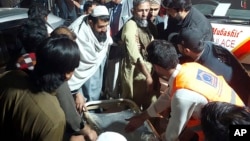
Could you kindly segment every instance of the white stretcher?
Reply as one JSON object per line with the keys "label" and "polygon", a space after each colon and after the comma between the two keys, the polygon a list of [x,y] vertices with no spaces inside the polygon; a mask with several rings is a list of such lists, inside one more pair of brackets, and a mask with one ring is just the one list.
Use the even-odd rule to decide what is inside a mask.
{"label": "white stretcher", "polygon": [[87,102],[86,104],[87,110],[84,114],[83,116],[88,123],[89,123],[92,128],[96,130],[98,134],[101,134],[102,132],[109,131],[117,132],[125,136],[127,140],[128,141],[159,141],[159,135],[155,129],[152,125],[148,120],[144,122],[144,125],[139,128],[135,131],[131,133],[127,133],[124,131],[126,124],[127,126],[128,121],[125,120],[141,112],[139,108],[133,101],[126,99],[114,99],[112,100],[104,100]]}

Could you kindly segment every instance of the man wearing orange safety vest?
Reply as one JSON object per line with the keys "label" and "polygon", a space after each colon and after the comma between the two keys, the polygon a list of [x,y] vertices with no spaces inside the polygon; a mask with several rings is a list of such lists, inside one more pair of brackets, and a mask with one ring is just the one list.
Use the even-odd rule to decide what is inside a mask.
{"label": "man wearing orange safety vest", "polygon": [[[167,93],[163,94],[159,97],[155,103],[152,103],[150,107],[145,111],[140,114],[133,117],[129,119],[128,118],[129,122],[125,129],[128,133],[129,132],[133,131],[144,123],[144,121],[151,117],[161,117],[160,113],[166,109],[171,108],[170,118],[165,132],[161,137],[163,141],[174,141],[179,140],[180,135],[186,126],[190,127],[189,122],[194,120],[190,119],[195,119],[192,124],[195,125],[199,122],[200,116],[200,112],[203,106],[209,102],[215,101],[219,101],[231,103],[240,106],[244,106],[244,104],[237,94],[235,92],[227,83],[222,76],[217,75],[207,68],[195,62],[179,64],[178,56],[174,46],[170,43],[166,41],[162,40],[154,40],[148,45],[147,50],[148,56],[148,61],[152,63],[155,70],[159,77],[168,80],[169,88]],[[199,134],[199,140],[203,140],[205,137]],[[138,67],[142,67],[141,65],[137,65]]]}

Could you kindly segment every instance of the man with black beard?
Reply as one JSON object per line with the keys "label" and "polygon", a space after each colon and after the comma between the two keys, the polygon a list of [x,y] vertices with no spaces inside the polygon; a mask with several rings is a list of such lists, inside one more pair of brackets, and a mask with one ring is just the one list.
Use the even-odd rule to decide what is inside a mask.
{"label": "man with black beard", "polygon": [[132,99],[136,104],[144,109],[148,107],[151,103],[152,93],[152,85],[153,81],[151,76],[152,68],[151,63],[147,62],[146,59],[147,54],[146,50],[147,46],[154,38],[150,29],[150,24],[147,20],[148,15],[150,8],[150,4],[149,0],[133,0],[133,7],[132,12],[133,16],[123,27],[121,38],[124,43],[125,43],[126,47],[126,53],[125,57],[122,61],[120,72],[121,80],[121,88],[122,90],[121,97],[124,98]]}
{"label": "man with black beard", "polygon": [[202,38],[206,41],[213,41],[213,35],[212,26],[209,20],[199,11],[194,7],[193,8],[191,0],[162,0],[162,5],[166,10],[167,15],[169,16],[168,21],[168,25],[165,31],[165,39],[169,41],[174,44],[180,57],[180,64],[191,60],[187,57],[181,55],[177,48],[178,38],[179,31],[185,28],[197,28],[202,34]]}
{"label": "man with black beard", "polygon": [[165,37],[168,41],[170,41],[175,44],[177,39],[175,35],[177,35],[181,29],[185,28],[190,27],[198,28],[201,32],[204,40],[207,41],[213,41],[213,36],[211,23],[209,21],[202,13],[192,6],[192,4],[191,0],[164,0],[162,1],[162,5],[166,10],[168,16],[169,16],[167,29],[165,31],[166,34]]}
{"label": "man with black beard", "polygon": [[89,101],[99,100],[102,88],[104,67],[106,60],[109,48],[113,41],[110,35],[109,20],[109,13],[106,7],[100,5],[95,7],[90,15],[84,15],[80,17],[72,23],[69,27],[75,33],[77,37],[76,41],[79,47],[81,54],[81,58],[79,67],[75,69],[74,73],[72,77],[68,82],[69,86],[74,97],[75,98],[76,106],[79,112],[83,112],[81,111],[84,110],[85,99]]}

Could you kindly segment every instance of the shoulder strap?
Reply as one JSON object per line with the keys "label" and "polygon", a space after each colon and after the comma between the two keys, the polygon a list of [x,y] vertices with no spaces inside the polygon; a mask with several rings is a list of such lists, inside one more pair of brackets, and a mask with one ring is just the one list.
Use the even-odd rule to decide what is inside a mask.
{"label": "shoulder strap", "polygon": [[[113,36],[113,41],[117,43],[117,42],[121,41],[121,37],[123,29],[123,26],[118,32],[117,34]],[[131,20],[130,18],[127,22],[130,20]]]}

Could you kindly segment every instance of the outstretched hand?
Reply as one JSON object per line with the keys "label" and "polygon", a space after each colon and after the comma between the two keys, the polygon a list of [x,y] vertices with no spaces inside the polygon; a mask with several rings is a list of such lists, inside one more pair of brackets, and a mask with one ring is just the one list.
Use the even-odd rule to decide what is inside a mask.
{"label": "outstretched hand", "polygon": [[144,124],[144,121],[148,119],[149,115],[145,112],[144,112],[140,114],[132,117],[128,119],[124,119],[127,121],[128,121],[130,122],[126,125],[125,130],[127,132],[132,132],[136,130],[138,128]]}

